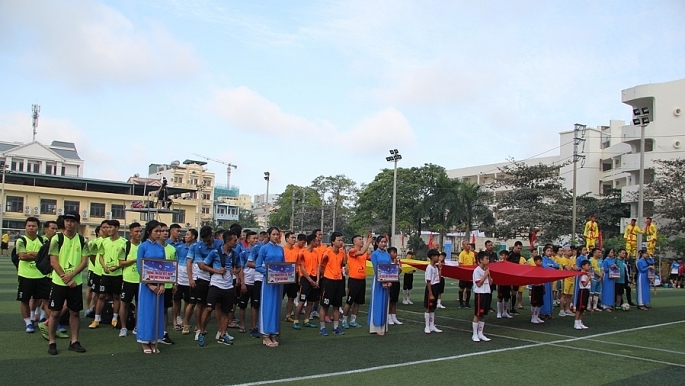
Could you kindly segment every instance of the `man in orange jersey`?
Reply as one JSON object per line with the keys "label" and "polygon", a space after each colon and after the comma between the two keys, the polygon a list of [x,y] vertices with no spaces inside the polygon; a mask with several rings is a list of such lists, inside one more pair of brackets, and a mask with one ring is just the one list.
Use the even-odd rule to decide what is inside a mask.
{"label": "man in orange jersey", "polygon": [[[349,272],[347,299],[343,312],[343,320],[342,325],[347,330],[350,326],[358,328],[362,327],[356,320],[359,308],[359,305],[365,304],[366,276],[366,263],[369,258],[368,250],[373,240],[370,233],[368,233],[365,243],[361,235],[355,235],[353,238],[353,247],[349,250],[347,262],[348,262]],[[351,308],[351,320],[348,325],[348,315],[349,317]]]}
{"label": "man in orange jersey", "polygon": [[[295,311],[293,328],[297,330],[301,329],[299,318],[303,308],[306,303],[305,315],[310,315],[313,306],[320,298],[320,271],[319,273],[320,258],[316,250],[318,246],[318,239],[314,233],[306,237],[307,247],[300,251],[297,262],[300,275],[300,299]],[[308,317],[304,321],[304,327],[316,328],[316,325],[310,322]]]}
{"label": "man in orange jersey", "polygon": [[[323,234],[321,229],[315,229],[312,231],[312,235],[315,235],[317,240],[317,246],[315,249],[316,253],[318,253],[319,259],[323,256],[323,254],[329,247],[323,243]],[[319,305],[319,298],[314,303],[312,309],[311,316],[310,314],[310,319],[319,318],[319,311],[318,313]]]}
{"label": "man in orange jersey", "polygon": [[[297,263],[298,257],[300,250],[295,247],[296,241],[296,235],[291,232],[285,232],[285,242],[286,244],[284,248],[285,262],[288,263]],[[294,283],[284,285],[284,294],[282,295],[288,297],[286,308],[286,316],[285,321],[291,323],[295,322],[291,316],[293,309],[294,301],[297,296],[299,288],[299,283]]]}
{"label": "man in orange jersey", "polygon": [[344,335],[344,331],[339,326],[340,313],[339,309],[342,305],[342,299],[345,295],[345,291],[343,277],[343,267],[346,263],[346,258],[343,247],[343,235],[339,232],[333,232],[331,235],[331,247],[326,250],[321,259],[321,270],[324,280],[321,301],[320,335],[328,336],[325,319],[330,307],[333,307],[333,332],[338,335]]}

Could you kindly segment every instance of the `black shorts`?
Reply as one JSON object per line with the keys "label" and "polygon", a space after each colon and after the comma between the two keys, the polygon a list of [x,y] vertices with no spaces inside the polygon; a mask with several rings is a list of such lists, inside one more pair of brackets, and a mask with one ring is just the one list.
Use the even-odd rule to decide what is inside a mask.
{"label": "black shorts", "polygon": [[321,296],[321,288],[314,288],[310,282],[303,276],[300,280],[300,301],[305,302],[305,301],[310,302],[315,302],[320,300]]}
{"label": "black shorts", "polygon": [[110,276],[102,275],[100,278],[99,294],[116,295],[120,295],[122,288],[123,278],[121,275],[117,276]]}
{"label": "black shorts", "polygon": [[32,279],[18,276],[18,288],[16,301],[28,302],[31,298],[49,300],[52,283],[52,280],[48,277]]}
{"label": "black shorts", "polygon": [[669,280],[676,281],[678,279],[678,275],[676,274],[670,274],[669,276]]}
{"label": "black shorts", "polygon": [[283,294],[284,298],[286,295],[289,299],[293,299],[296,298],[300,287],[297,283],[291,283],[289,284],[285,284],[283,288]]}
{"label": "black shorts", "polygon": [[88,276],[88,286],[91,290],[92,291],[96,293],[99,291],[100,282],[100,278],[101,276],[96,274],[92,271],[89,271]]}
{"label": "black shorts", "polygon": [[83,308],[83,303],[82,284],[72,288],[67,286],[63,286],[52,284],[49,299],[49,309],[55,311],[61,311],[63,308],[66,300],[67,308],[73,312],[80,312]]}
{"label": "black shorts", "polygon": [[189,293],[190,297],[189,302],[191,304],[206,304],[207,300],[207,297],[209,289],[209,281],[207,281],[202,279],[198,279],[194,281],[196,285],[195,288],[190,288]]}
{"label": "black shorts", "polygon": [[0,249],[4,250],[8,250],[9,248],[9,246],[7,242],[1,242],[0,245]]}
{"label": "black shorts", "polygon": [[390,288],[388,291],[388,297],[390,301],[390,303],[397,303],[398,300],[400,300],[400,282],[398,281],[394,281],[390,283]]}
{"label": "black shorts", "polygon": [[214,286],[210,286],[208,291],[207,302],[207,307],[214,308],[218,305],[220,305],[221,313],[228,314],[232,310],[234,301],[234,297],[235,293],[233,288],[227,289],[221,289]]}
{"label": "black shorts", "polygon": [[424,308],[428,309],[430,313],[436,310],[437,306],[437,296],[438,284],[432,284],[431,286],[431,290],[434,297],[434,299],[429,299],[429,294],[428,285],[426,286],[424,294]]}
{"label": "black shorts", "polygon": [[471,289],[473,286],[473,282],[471,281],[466,281],[460,280],[459,283],[459,288],[462,289]]}
{"label": "black shorts", "polygon": [[544,285],[534,285],[533,287],[532,285],[531,296],[531,306],[534,307],[542,307],[544,304],[544,299],[545,289]]}
{"label": "black shorts", "polygon": [[389,302],[392,303],[397,303],[399,299],[400,287],[400,283],[398,282],[392,282],[390,287],[389,290]]}
{"label": "black shorts", "polygon": [[346,301],[346,304],[351,305],[355,303],[359,305],[365,304],[366,279],[362,279],[348,278],[348,289]]}
{"label": "black shorts", "polygon": [[440,282],[438,285],[438,294],[440,294],[444,293],[445,284],[445,280],[444,277],[440,277]]}
{"label": "black shorts", "polygon": [[616,296],[625,294],[624,293],[625,285],[625,283],[617,283],[617,281],[614,285],[615,289],[615,294]]}
{"label": "black shorts", "polygon": [[165,309],[169,308],[173,306],[173,288],[166,288],[164,294],[164,307]]}
{"label": "black shorts", "polygon": [[405,273],[403,276],[403,290],[412,290],[413,288],[414,273]]}
{"label": "black shorts", "polygon": [[177,287],[176,291],[173,296],[173,301],[176,302],[180,302],[181,300],[187,304],[189,303],[190,299],[190,287],[186,285],[177,285]]}
{"label": "black shorts", "polygon": [[490,307],[492,296],[491,292],[487,293],[475,293],[475,300],[474,315],[478,317],[485,316],[488,314]]}
{"label": "black shorts", "polygon": [[246,285],[246,292],[244,293],[241,292],[240,296],[238,300],[238,304],[239,308],[243,310],[247,308],[247,305],[253,298],[254,285]]}
{"label": "black shorts", "polygon": [[509,300],[511,297],[511,286],[505,286],[501,285],[498,287],[498,291],[497,296],[498,300]]}
{"label": "black shorts", "polygon": [[341,307],[343,303],[342,300],[345,295],[344,280],[337,280],[325,279],[323,285],[323,289],[321,297],[321,304],[325,309],[331,306],[336,307]]}
{"label": "black shorts", "polygon": [[590,290],[588,289],[578,289],[578,294],[575,305],[576,311],[580,311],[581,313],[588,308],[588,303]]}
{"label": "black shorts", "polygon": [[121,301],[128,303],[132,303],[135,298],[137,304],[139,288],[139,283],[123,282],[122,286],[121,297]]}

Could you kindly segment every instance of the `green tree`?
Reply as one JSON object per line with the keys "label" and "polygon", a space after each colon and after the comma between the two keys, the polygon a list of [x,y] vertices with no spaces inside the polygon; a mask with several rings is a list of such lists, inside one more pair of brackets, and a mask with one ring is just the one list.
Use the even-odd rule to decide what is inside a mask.
{"label": "green tree", "polygon": [[[625,218],[630,216],[630,205],[621,203],[621,191],[618,189],[613,189],[597,199],[589,194],[578,197],[577,202],[578,209],[577,210],[578,220],[576,226],[576,234],[582,235],[585,224],[591,215],[595,215],[599,228],[602,233],[603,239],[607,239],[618,236],[622,236],[620,229],[620,224],[621,218]],[[582,237],[577,238],[582,241]]]}
{"label": "green tree", "polygon": [[238,224],[239,224],[245,229],[251,229],[253,230],[258,228],[259,226],[255,217],[251,210],[240,209],[239,216]]}
{"label": "green tree", "polygon": [[655,161],[657,165],[655,169],[655,179],[646,189],[646,198],[655,202],[654,213],[660,219],[666,220],[660,227],[662,232],[672,235],[676,235],[685,233],[685,172],[685,159],[681,158],[667,160],[659,160]]}
{"label": "green tree", "polygon": [[[321,200],[317,191],[311,187],[305,187],[289,184],[280,195],[269,217],[269,224],[284,229],[290,230],[291,219],[292,220],[294,231],[301,232],[305,230],[311,230],[319,227],[321,215]],[[293,197],[294,199],[294,214],[293,211]]]}
{"label": "green tree", "polygon": [[510,164],[501,168],[497,180],[489,186],[493,189],[504,188],[508,190],[497,194],[497,209],[496,207],[498,237],[506,238],[527,237],[531,229],[538,231],[538,239],[542,242],[555,242],[560,236],[568,235],[571,227],[571,209],[568,205],[570,193],[563,186],[563,178],[559,176],[559,168],[564,165],[547,165],[540,163],[536,165],[530,165],[512,160]]}
{"label": "green tree", "polygon": [[325,204],[329,209],[329,215],[324,217],[330,218],[330,229],[337,230],[346,228],[351,216],[351,209],[355,204],[358,191],[356,182],[343,175],[338,175],[334,176],[319,176],[312,181],[311,186],[313,189],[320,193],[321,197],[325,197]]}

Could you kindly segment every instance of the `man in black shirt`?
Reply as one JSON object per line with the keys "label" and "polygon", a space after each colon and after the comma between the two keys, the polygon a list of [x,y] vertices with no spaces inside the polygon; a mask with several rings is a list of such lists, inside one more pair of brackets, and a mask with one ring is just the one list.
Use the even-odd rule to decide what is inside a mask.
{"label": "man in black shirt", "polygon": [[[507,261],[517,264],[520,264],[521,253],[522,247],[522,241],[516,241],[512,250],[507,257]],[[512,286],[510,301],[510,309],[508,313],[512,315],[518,314],[515,307],[516,303],[516,295],[518,292],[519,286]]]}

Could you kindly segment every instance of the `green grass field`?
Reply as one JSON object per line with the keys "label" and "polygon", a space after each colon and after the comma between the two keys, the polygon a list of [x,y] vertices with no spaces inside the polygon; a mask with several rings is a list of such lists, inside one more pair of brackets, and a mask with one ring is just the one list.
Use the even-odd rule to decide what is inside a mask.
{"label": "green grass field", "polygon": [[[346,330],[347,335],[320,337],[316,329],[293,330],[290,324],[282,323],[281,347],[268,348],[261,345],[261,340],[231,330],[236,339],[234,346],[224,346],[210,340],[207,347],[197,348],[192,335],[184,336],[174,330],[170,332],[177,344],[173,346],[161,346],[161,355],[144,355],[133,337],[117,338],[117,331],[106,327],[88,331],[89,319],[82,318],[81,342],[88,351],[85,355],[67,351],[68,340],[58,340],[59,355],[52,357],[47,354],[47,342],[38,334],[25,334],[16,300],[16,271],[7,258],[0,260],[0,336],[3,348],[0,354],[0,366],[4,384],[118,384],[210,385],[287,383],[296,384],[325,382],[341,384],[392,384],[396,385],[449,384],[476,382],[487,384],[536,384],[559,381],[565,384],[676,385],[685,384],[685,312],[685,290],[660,289],[653,301],[653,310],[587,314],[584,321],[591,329],[583,331],[574,330],[572,317],[557,317],[543,325],[531,325],[529,310],[511,320],[488,319],[485,332],[493,341],[476,343],[470,340],[472,310],[459,310],[456,306],[457,285],[449,280],[443,299],[448,309],[437,311],[437,324],[445,332],[426,336],[423,332],[422,288],[415,289],[412,298],[416,305],[399,305],[398,316],[406,324],[392,327],[384,338],[368,334],[368,328]],[[213,336],[215,327],[212,321],[207,334]],[[421,282],[422,274],[418,273],[416,282]],[[360,317],[364,323],[367,317],[364,312]]]}

